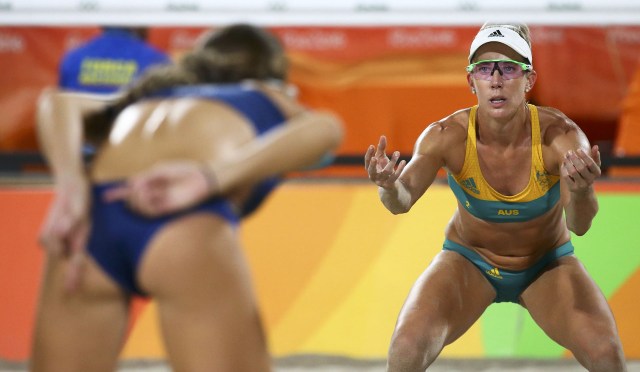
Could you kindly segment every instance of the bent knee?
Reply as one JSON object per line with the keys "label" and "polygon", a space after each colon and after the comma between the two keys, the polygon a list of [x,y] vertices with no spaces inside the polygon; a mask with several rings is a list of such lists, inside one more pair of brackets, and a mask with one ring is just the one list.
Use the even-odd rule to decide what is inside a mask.
{"label": "bent knee", "polygon": [[398,335],[393,337],[392,341],[389,348],[388,357],[388,370],[391,371],[426,369],[428,361],[426,356],[427,354],[426,349],[418,339],[404,335]]}
{"label": "bent knee", "polygon": [[[398,370],[403,370],[424,369],[433,362],[444,346],[445,337],[444,332],[430,333],[420,333],[408,328],[401,328],[396,330],[392,338],[389,350],[389,364],[390,370],[396,370],[390,367],[397,366],[403,366],[404,368],[398,368]],[[407,369],[410,365],[412,367]]]}
{"label": "bent knee", "polygon": [[618,337],[614,336],[608,337],[598,337],[584,340],[580,353],[582,358],[587,365],[588,370],[593,371],[625,371],[625,360],[622,346]]}
{"label": "bent knee", "polygon": [[389,353],[398,356],[403,356],[403,359],[413,359],[420,358],[424,354],[424,350],[426,347],[427,341],[413,334],[400,333],[394,335],[390,343]]}

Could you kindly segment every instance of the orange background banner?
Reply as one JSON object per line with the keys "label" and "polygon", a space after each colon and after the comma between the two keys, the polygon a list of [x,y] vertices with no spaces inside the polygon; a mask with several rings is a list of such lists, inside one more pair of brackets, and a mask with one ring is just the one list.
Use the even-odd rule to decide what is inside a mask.
{"label": "orange background banner", "polygon": [[[343,117],[347,130],[346,140],[339,150],[339,155],[359,155],[382,134],[389,136],[393,148],[409,155],[420,132],[430,123],[440,119],[456,110],[476,103],[466,83],[464,67],[467,63],[468,48],[478,28],[465,26],[440,27],[387,26],[383,27],[272,27],[284,42],[292,62],[291,81],[299,86],[302,101],[312,107],[325,107],[333,110]],[[640,59],[640,26],[532,26],[534,65],[540,76],[529,98],[533,103],[555,107],[563,111],[583,128],[593,142],[613,140],[621,111],[621,104]],[[38,149],[34,134],[34,104],[41,88],[56,84],[58,62],[66,51],[99,32],[98,27],[0,27],[0,113],[0,151]],[[148,41],[176,59],[193,44],[204,28],[151,27]]]}

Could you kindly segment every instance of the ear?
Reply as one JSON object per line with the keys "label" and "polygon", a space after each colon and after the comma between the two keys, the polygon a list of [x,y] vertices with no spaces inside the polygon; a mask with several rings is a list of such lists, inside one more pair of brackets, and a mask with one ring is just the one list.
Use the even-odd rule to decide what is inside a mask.
{"label": "ear", "polygon": [[472,94],[474,94],[476,93],[475,84],[474,86],[474,81],[469,73],[468,72],[467,77],[468,84],[471,90]]}
{"label": "ear", "polygon": [[531,70],[527,75],[527,82],[525,88],[525,92],[529,92],[533,87],[534,86],[537,79],[537,74],[535,70]]}

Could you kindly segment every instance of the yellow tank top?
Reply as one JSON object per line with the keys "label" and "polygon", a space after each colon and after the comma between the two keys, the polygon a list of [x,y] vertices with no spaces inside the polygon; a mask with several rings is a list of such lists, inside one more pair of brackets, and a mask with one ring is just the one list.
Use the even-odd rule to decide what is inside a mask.
{"label": "yellow tank top", "polygon": [[528,107],[531,114],[531,144],[532,152],[530,178],[527,186],[520,192],[514,195],[503,195],[491,187],[482,175],[478,159],[476,139],[476,118],[477,106],[472,107],[470,111],[465,158],[461,173],[454,175],[448,174],[449,185],[462,206],[473,215],[479,218],[494,222],[519,222],[533,219],[543,214],[552,208],[560,199],[559,176],[551,175],[545,170],[542,155],[541,139],[538,112],[536,106],[529,104]]}

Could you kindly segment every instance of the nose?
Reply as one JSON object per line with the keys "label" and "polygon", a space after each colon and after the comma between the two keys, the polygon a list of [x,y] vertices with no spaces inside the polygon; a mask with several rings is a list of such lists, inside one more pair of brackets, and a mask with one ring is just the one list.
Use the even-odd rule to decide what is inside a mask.
{"label": "nose", "polygon": [[503,73],[500,68],[498,62],[494,62],[494,66],[491,72],[491,76],[492,75],[496,72],[494,71],[498,71],[500,75],[503,75]]}
{"label": "nose", "polygon": [[501,88],[503,85],[503,79],[501,71],[498,69],[494,69],[491,76],[491,84],[492,88]]}

